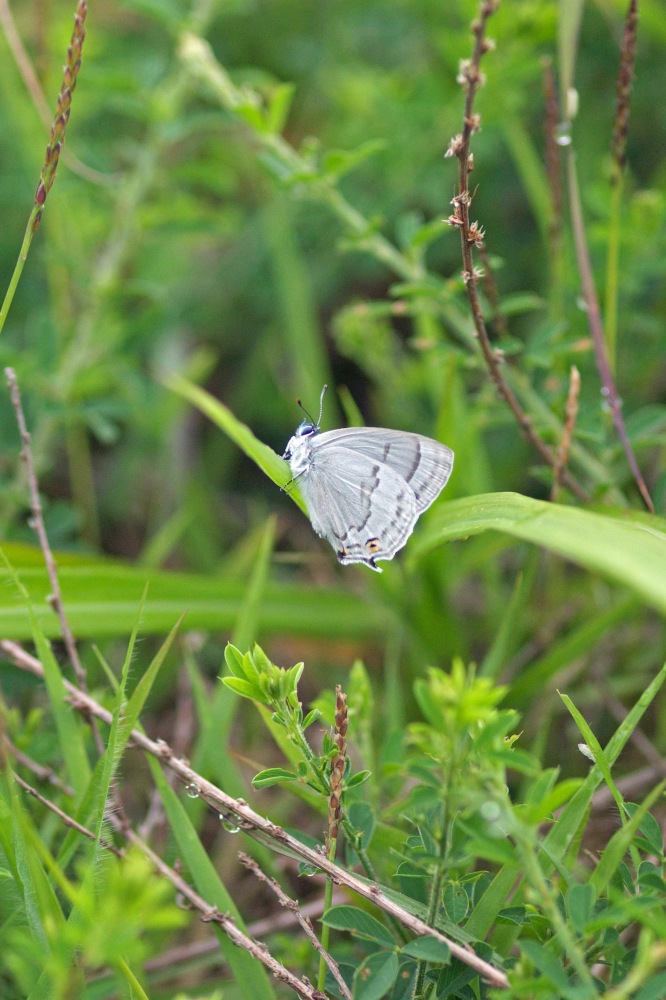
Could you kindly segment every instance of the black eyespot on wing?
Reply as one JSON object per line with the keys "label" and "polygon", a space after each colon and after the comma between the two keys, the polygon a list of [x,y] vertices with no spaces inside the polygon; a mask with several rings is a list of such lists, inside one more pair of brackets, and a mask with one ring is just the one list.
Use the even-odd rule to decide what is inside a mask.
{"label": "black eyespot on wing", "polygon": [[380,550],[381,544],[378,538],[372,537],[365,542],[365,546],[366,550],[370,553],[375,553]]}

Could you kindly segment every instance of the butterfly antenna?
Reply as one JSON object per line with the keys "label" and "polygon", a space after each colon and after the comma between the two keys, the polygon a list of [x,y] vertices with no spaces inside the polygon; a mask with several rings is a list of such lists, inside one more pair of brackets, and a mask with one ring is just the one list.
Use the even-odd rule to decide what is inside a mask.
{"label": "butterfly antenna", "polygon": [[316,424],[309,412],[304,406],[301,399],[297,398],[296,402],[312,425],[318,427],[320,426],[323,409],[323,400],[328,388],[329,387],[325,384],[322,390],[320,401],[320,408],[318,420]]}
{"label": "butterfly antenna", "polygon": [[323,406],[324,398],[328,388],[327,384],[324,384],[321,394],[320,399],[320,408],[317,426],[321,425],[321,420],[323,412]]}

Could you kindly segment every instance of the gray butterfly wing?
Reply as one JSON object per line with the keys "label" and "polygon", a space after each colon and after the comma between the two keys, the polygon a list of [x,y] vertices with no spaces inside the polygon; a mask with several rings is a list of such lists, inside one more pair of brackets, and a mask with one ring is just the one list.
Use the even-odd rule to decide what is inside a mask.
{"label": "gray butterfly wing", "polygon": [[374,560],[392,558],[405,544],[419,515],[414,492],[402,476],[389,466],[358,451],[328,443],[325,448],[314,448],[315,441],[319,445],[319,436],[314,440],[309,468],[297,481],[307,505],[314,530],[329,541],[342,564],[362,563],[374,570],[381,572]]}
{"label": "gray butterfly wing", "polygon": [[412,490],[415,498],[417,513],[420,514],[432,504],[446,484],[451,473],[454,455],[448,447],[430,438],[414,433],[373,427],[369,428],[344,428],[318,434],[312,441],[313,453],[323,446],[327,450],[332,446],[343,447],[365,456],[374,462],[386,465],[399,474]]}

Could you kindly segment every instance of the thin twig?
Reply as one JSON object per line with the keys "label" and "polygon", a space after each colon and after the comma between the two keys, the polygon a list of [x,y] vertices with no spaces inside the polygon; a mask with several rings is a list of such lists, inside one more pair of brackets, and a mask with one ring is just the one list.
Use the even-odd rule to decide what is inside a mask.
{"label": "thin twig", "polygon": [[595,287],[585,230],[573,148],[568,146],[567,171],[573,233],[588,321],[593,343],[596,363],[602,383],[602,392],[606,399],[610,408],[616,430],[635,480],[646,506],[650,512],[654,514],[654,506],[636,459],[627,434],[621,410],[621,405],[608,357],[600,309]]}
{"label": "thin twig", "polygon": [[[24,790],[56,815],[57,815],[64,825],[91,840],[96,842],[96,837],[95,833],[81,824],[61,809],[22,778],[14,771],[13,776],[16,781]],[[124,852],[108,841],[100,837],[100,845],[120,858],[124,857]]]}
{"label": "thin twig", "polygon": [[261,881],[268,886],[277,897],[281,905],[291,911],[315,949],[323,959],[338,984],[341,996],[347,1000],[351,1000],[352,995],[348,988],[336,962],[319,941],[315,933],[310,920],[302,915],[298,902],[290,898],[283,890],[276,880],[267,876],[250,856],[240,852],[239,861]]}
{"label": "thin twig", "polygon": [[[337,884],[343,885],[393,917],[418,936],[432,936],[448,946],[450,952],[494,987],[508,988],[508,979],[502,971],[477,955],[469,945],[461,945],[403,908],[375,884],[366,881],[329,860],[323,853],[309,847],[283,829],[257,813],[243,800],[233,798],[199,774],[185,761],[176,757],[166,742],[153,740],[135,728],[131,734],[132,743],[160,761],[162,765],[175,773],[185,786],[195,790],[200,798],[219,814],[232,813],[241,829],[271,846],[274,850],[296,857],[307,865],[320,870]],[[89,713],[111,726],[113,716],[110,712],[66,679],[64,684],[74,708],[83,713]],[[18,644],[9,640],[0,640],[0,648],[16,666],[43,679],[44,673],[41,663]],[[129,829],[126,836],[132,837]]]}
{"label": "thin twig", "polygon": [[[473,157],[469,150],[472,134],[480,129],[480,118],[474,111],[475,95],[483,80],[480,65],[482,57],[493,48],[493,43],[485,37],[486,23],[498,7],[499,0],[482,0],[478,19],[471,24],[475,42],[471,59],[461,61],[459,79],[465,91],[463,131],[452,139],[445,156],[455,156],[458,161],[458,194],[452,199],[453,213],[447,221],[460,230],[463,264],[463,278],[476,334],[484,360],[499,393],[511,410],[524,436],[553,469],[557,463],[555,453],[541,438],[535,430],[531,419],[525,412],[501,372],[502,353],[493,348],[489,338],[478,293],[477,284],[481,276],[474,264],[473,251],[484,243],[485,233],[478,223],[469,221],[472,198],[469,188],[469,175],[473,167]],[[564,469],[561,480],[577,497],[585,502],[589,501],[589,495],[570,473]]]}
{"label": "thin twig", "polygon": [[555,500],[558,488],[562,479],[562,474],[568,463],[572,440],[578,413],[580,389],[581,380],[579,372],[576,366],[571,366],[569,388],[565,410],[565,419],[562,433],[556,455],[557,460],[554,469],[554,480],[551,492],[551,500]]}
{"label": "thin twig", "polygon": [[35,775],[39,780],[47,782],[61,791],[68,797],[74,797],[74,790],[64,782],[60,778],[50,767],[45,766],[34,760],[22,751],[5,735],[4,741],[8,750],[15,759]]}
{"label": "thin twig", "polygon": [[48,600],[58,616],[62,637],[80,687],[87,692],[86,673],[81,664],[76,644],[65,613],[58,576],[57,567],[48,539],[45,527],[39,494],[39,487],[31,450],[31,435],[28,431],[22,406],[20,391],[15,371],[9,367],[4,370],[9,389],[12,403],[15,412],[21,440],[21,457],[25,465],[32,512],[32,526],[37,536],[43,554],[51,589],[51,593]]}

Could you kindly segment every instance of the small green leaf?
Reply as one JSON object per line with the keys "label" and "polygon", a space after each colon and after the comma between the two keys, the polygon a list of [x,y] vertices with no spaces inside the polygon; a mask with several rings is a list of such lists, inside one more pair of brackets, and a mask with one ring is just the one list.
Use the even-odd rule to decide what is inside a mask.
{"label": "small green leaf", "polygon": [[396,954],[392,952],[376,952],[368,957],[358,968],[354,976],[354,1000],[379,1000],[387,994],[395,981],[399,967],[399,962]]}
{"label": "small green leaf", "polygon": [[286,123],[291,106],[295,89],[294,85],[290,83],[282,83],[275,87],[271,93],[266,114],[267,125],[269,132],[276,134],[281,133]]}
{"label": "small green leaf", "polygon": [[567,909],[573,926],[579,933],[583,933],[588,923],[593,916],[596,897],[595,889],[589,884],[573,884],[565,896]]}
{"label": "small green leaf", "polygon": [[395,947],[395,940],[393,934],[377,919],[363,910],[349,905],[338,905],[325,912],[321,919],[324,924],[338,930],[345,930],[352,934],[378,943],[390,947]]}
{"label": "small green leaf", "polygon": [[516,906],[514,907],[507,907],[501,910],[497,916],[497,924],[510,924],[520,926],[525,922],[526,910],[524,906]]}
{"label": "small green leaf", "polygon": [[245,678],[245,672],[243,662],[243,656],[237,648],[229,642],[225,649],[224,655],[226,664],[230,672],[234,677]]}
{"label": "small green leaf", "polygon": [[371,776],[372,772],[368,770],[362,770],[351,776],[346,782],[347,789],[357,787],[365,783]]}
{"label": "small green leaf", "polygon": [[257,687],[242,679],[234,677],[228,678],[222,678],[222,683],[237,694],[243,697],[258,701],[263,701],[264,697],[263,692]]}
{"label": "small green leaf", "polygon": [[455,923],[461,923],[467,913],[469,906],[469,900],[465,889],[458,883],[452,883],[445,886],[442,896],[444,907],[449,918]]}
{"label": "small green leaf", "polygon": [[424,961],[444,965],[450,961],[450,949],[444,942],[433,936],[425,936],[414,940],[410,942],[401,949],[402,954]]}
{"label": "small green leaf", "polygon": [[[640,823],[639,831],[647,843],[647,849],[658,857],[662,856],[664,852],[664,845],[663,834],[660,826],[651,813],[646,813]],[[626,806],[629,816],[633,816],[639,807],[634,803],[627,803]]]}
{"label": "small green leaf", "polygon": [[237,105],[236,112],[250,128],[261,134],[267,132],[267,123],[265,114],[263,109],[256,104],[254,100],[248,100],[244,104]]}
{"label": "small green leaf", "polygon": [[520,947],[538,971],[556,987],[561,990],[568,988],[570,984],[561,962],[550,949],[533,940],[526,939],[520,942]]}
{"label": "small green leaf", "polygon": [[305,730],[315,723],[321,719],[321,714],[318,709],[314,709],[307,714],[302,724],[302,728]]}
{"label": "small green leaf", "polygon": [[256,789],[264,788],[281,783],[289,781],[297,781],[298,777],[293,772],[280,768],[270,768],[260,772],[252,779],[252,784]]}

